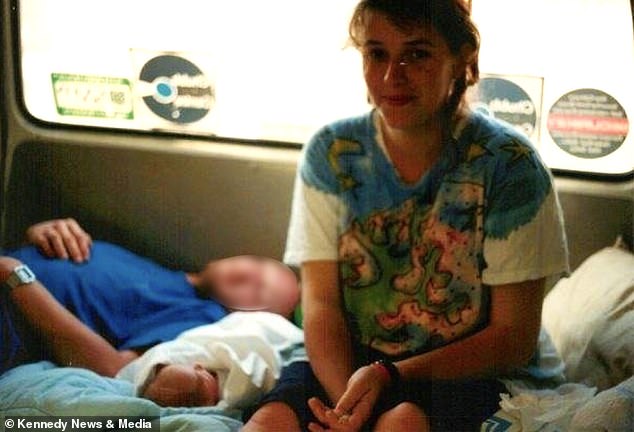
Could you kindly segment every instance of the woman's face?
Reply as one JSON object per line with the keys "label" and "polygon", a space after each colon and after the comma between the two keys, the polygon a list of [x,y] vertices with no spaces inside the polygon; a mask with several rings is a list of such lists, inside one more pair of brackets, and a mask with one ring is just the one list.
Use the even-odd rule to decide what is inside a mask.
{"label": "woman's face", "polygon": [[364,75],[371,101],[377,109],[386,125],[391,128],[407,130],[421,128],[439,120],[439,115],[448,99],[459,65],[456,57],[452,55],[445,41],[431,25],[415,27],[410,30],[404,30],[395,26],[381,13],[369,13],[361,42],[361,50],[363,57]]}

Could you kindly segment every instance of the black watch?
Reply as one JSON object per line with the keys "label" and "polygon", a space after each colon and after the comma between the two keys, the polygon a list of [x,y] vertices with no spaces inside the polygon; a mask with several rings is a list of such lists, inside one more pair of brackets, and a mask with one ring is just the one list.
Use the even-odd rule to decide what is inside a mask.
{"label": "black watch", "polygon": [[11,290],[22,285],[28,284],[34,282],[36,279],[35,275],[28,266],[23,264],[14,268],[10,275],[3,284]]}

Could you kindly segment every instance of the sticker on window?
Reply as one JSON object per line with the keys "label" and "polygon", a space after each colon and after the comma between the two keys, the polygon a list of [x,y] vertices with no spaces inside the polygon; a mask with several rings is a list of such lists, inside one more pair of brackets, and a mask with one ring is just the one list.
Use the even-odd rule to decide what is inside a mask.
{"label": "sticker on window", "polygon": [[567,93],[557,100],[549,112],[547,126],[551,136],[557,145],[564,151],[577,157],[590,159],[604,157],[616,151],[624,142],[629,132],[629,124],[625,110],[616,99],[601,90],[593,89],[579,89]]}
{"label": "sticker on window", "polygon": [[200,121],[210,112],[215,100],[215,91],[210,80],[200,67],[180,54],[164,53],[155,55],[143,62],[138,73],[136,93],[143,101],[146,107],[156,116],[175,124],[188,124]]}
{"label": "sticker on window", "polygon": [[52,73],[51,76],[56,107],[58,114],[64,116],[76,116],[106,118],[133,119],[133,105],[132,92],[130,80],[123,78],[83,75],[64,73]]}
{"label": "sticker on window", "polygon": [[543,83],[543,79],[538,77],[522,76],[505,76],[483,75],[478,84],[469,90],[470,105],[473,110],[481,112],[506,122],[525,134],[534,142],[539,142],[539,120],[541,108],[541,98]]}

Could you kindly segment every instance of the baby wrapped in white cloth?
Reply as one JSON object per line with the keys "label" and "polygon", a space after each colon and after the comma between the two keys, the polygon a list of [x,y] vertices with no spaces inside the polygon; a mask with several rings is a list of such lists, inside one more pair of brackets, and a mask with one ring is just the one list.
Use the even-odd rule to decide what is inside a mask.
{"label": "baby wrapped in white cloth", "polygon": [[163,406],[206,406],[217,405],[222,408],[243,408],[255,402],[262,395],[272,389],[283,367],[293,361],[306,359],[303,343],[303,331],[282,316],[267,312],[233,312],[218,322],[189,330],[183,333],[175,340],[157,345],[126,366],[116,376],[134,383],[136,395],[148,398]]}

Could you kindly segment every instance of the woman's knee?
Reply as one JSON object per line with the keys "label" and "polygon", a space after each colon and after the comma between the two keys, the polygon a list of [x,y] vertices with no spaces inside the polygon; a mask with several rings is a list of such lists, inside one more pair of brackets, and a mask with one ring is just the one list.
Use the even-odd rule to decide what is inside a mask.
{"label": "woman's knee", "polygon": [[391,431],[408,432],[412,431],[421,432],[425,432],[430,430],[429,419],[423,410],[416,404],[409,402],[403,402],[382,414],[379,418],[374,428],[374,432]]}
{"label": "woman's knee", "polygon": [[242,429],[242,432],[270,432],[274,431],[285,432],[298,432],[300,429],[299,421],[295,413],[289,406],[282,402],[270,402],[260,407],[251,417]]}

